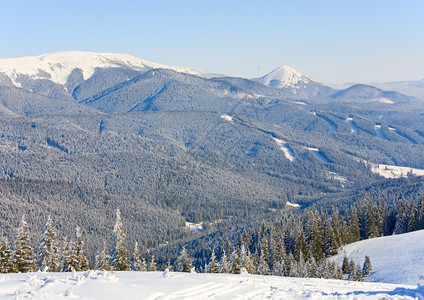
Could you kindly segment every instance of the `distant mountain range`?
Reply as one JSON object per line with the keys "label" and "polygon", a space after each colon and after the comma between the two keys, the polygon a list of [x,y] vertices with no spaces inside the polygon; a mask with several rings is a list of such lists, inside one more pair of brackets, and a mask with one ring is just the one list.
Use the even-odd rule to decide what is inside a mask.
{"label": "distant mountain range", "polygon": [[219,220],[242,220],[263,218],[284,209],[287,201],[305,206],[315,203],[333,203],[353,201],[377,186],[397,187],[397,182],[380,176],[376,164],[424,169],[424,102],[413,97],[367,85],[355,85],[338,91],[283,65],[261,78],[251,79],[199,73],[188,68],[164,66],[127,55],[80,52],[60,52],[40,56],[0,60],[0,181],[0,228],[10,235],[23,213],[27,213],[29,221],[41,229],[47,213],[71,223],[65,230],[70,234],[75,226],[80,224],[92,241],[93,249],[102,245],[102,237],[116,208],[121,208],[122,215],[129,221],[128,236],[153,246],[193,234],[184,227],[185,221],[215,223]]}

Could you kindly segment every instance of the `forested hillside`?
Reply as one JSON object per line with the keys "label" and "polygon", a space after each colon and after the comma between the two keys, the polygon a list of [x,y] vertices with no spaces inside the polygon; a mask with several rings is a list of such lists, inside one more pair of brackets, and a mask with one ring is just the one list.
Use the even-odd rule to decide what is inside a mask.
{"label": "forested hillside", "polygon": [[[118,208],[127,222],[128,242],[132,244],[138,241],[146,253],[153,253],[166,243],[175,247],[204,235],[220,235],[244,224],[256,224],[260,220],[274,220],[291,211],[289,203],[300,204],[300,211],[312,205],[329,212],[332,205],[342,211],[367,195],[374,199],[380,198],[391,206],[404,197],[409,200],[422,194],[422,174],[424,167],[424,104],[417,99],[397,93],[391,93],[368,86],[356,86],[346,90],[336,91],[290,68],[281,68],[262,80],[227,77],[210,77],[188,69],[164,66],[120,55],[69,52],[32,58],[33,63],[25,65],[22,60],[0,60],[0,229],[12,241],[23,214],[34,229],[30,231],[31,243],[34,248],[49,213],[53,216],[57,229],[69,237],[79,225],[83,237],[87,237],[87,254],[92,260],[111,233],[114,213]],[[185,227],[186,222],[203,222],[208,229],[198,233]]]}

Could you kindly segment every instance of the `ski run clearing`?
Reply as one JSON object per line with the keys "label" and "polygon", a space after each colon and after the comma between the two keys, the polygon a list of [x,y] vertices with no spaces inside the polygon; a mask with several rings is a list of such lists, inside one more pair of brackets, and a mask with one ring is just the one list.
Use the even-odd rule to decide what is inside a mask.
{"label": "ski run clearing", "polygon": [[277,138],[273,138],[277,144],[284,153],[285,157],[290,161],[294,161],[295,159],[295,157],[292,149],[288,146],[286,142],[282,140]]}
{"label": "ski run clearing", "polygon": [[88,272],[60,273],[32,273],[0,275],[0,299],[102,299],[169,299],[197,299],[340,299],[423,299],[424,289],[414,285],[391,284],[315,279],[308,279],[253,275],[206,274],[159,272],[124,272],[86,271]]}

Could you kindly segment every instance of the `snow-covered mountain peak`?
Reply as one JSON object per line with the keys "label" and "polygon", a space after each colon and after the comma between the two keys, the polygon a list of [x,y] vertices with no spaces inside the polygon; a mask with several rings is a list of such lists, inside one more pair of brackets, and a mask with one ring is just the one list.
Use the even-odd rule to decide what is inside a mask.
{"label": "snow-covered mountain peak", "polygon": [[262,77],[257,80],[266,85],[271,86],[275,88],[295,88],[297,89],[308,83],[312,81],[314,82],[316,81],[312,79],[291,67],[285,65],[275,69],[269,73]]}
{"label": "snow-covered mountain peak", "polygon": [[0,59],[0,73],[6,74],[16,86],[21,86],[17,80],[19,75],[27,75],[34,79],[48,79],[59,84],[65,84],[68,77],[74,69],[80,69],[85,80],[91,77],[94,73],[96,68],[111,68],[124,67],[136,70],[145,70],[157,68],[171,69],[178,72],[199,75],[196,71],[182,67],[173,67],[159,64],[140,59],[130,55],[125,54],[107,53],[100,53],[77,51],[67,51],[65,52],[58,52],[46,54],[38,56],[24,57],[8,59]]}

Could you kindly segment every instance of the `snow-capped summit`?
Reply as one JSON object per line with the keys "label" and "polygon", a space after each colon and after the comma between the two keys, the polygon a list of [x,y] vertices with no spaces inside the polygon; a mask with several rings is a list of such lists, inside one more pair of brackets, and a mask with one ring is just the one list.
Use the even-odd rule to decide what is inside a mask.
{"label": "snow-capped summit", "polygon": [[93,75],[96,68],[114,68],[123,67],[142,71],[157,68],[171,69],[177,72],[200,75],[196,71],[183,67],[173,67],[150,62],[127,54],[105,53],[100,53],[77,51],[68,51],[64,52],[57,52],[36,56],[7,59],[0,59],[0,73],[7,75],[15,86],[21,86],[17,78],[21,75],[27,75],[32,79],[47,79],[59,84],[65,84],[68,77],[74,69],[80,69],[85,80],[89,78]]}
{"label": "snow-capped summit", "polygon": [[275,69],[261,78],[255,79],[265,85],[280,89],[283,88],[295,88],[293,89],[305,88],[308,83],[313,82],[317,82],[298,71],[288,66],[282,66]]}

